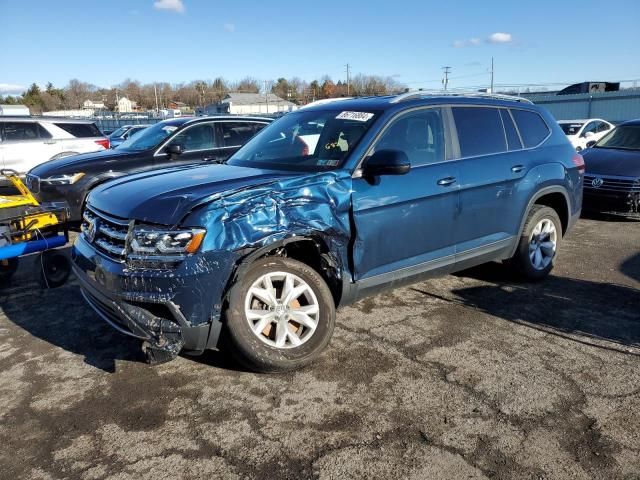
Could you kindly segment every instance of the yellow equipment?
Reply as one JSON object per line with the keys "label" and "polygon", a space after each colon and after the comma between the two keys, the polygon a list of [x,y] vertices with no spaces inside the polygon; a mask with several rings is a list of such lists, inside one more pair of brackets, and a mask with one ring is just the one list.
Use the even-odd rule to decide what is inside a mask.
{"label": "yellow equipment", "polygon": [[17,270],[19,257],[41,251],[39,277],[40,283],[50,288],[62,285],[69,276],[70,266],[66,256],[54,249],[64,246],[68,241],[68,231],[66,225],[68,210],[65,206],[53,204],[41,205],[24,184],[16,172],[12,170],[0,170],[0,175],[8,180],[19,193],[11,195],[0,195],[0,282],[8,281]]}

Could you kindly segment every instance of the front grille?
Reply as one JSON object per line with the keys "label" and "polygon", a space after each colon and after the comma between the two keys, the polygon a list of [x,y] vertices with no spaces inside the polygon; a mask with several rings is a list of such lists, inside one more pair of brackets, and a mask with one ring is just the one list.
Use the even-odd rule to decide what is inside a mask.
{"label": "front grille", "polygon": [[[627,193],[636,193],[640,192],[640,179],[631,177],[610,176],[590,175],[588,174],[584,176],[584,188],[594,191],[603,191]],[[599,182],[600,179],[603,183],[596,187]]]}
{"label": "front grille", "polygon": [[116,261],[121,262],[125,261],[126,247],[126,241],[129,228],[129,223],[127,220],[115,218],[99,212],[89,207],[87,207],[83,213],[83,219],[81,227],[82,233],[86,241],[90,243],[100,252]]}

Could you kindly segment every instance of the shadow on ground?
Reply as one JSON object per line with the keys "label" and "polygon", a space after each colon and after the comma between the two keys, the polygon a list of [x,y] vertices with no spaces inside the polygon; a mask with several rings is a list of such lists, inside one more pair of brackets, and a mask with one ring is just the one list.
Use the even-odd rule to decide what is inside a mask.
{"label": "shadow on ground", "polygon": [[[73,274],[65,286],[55,289],[44,289],[35,284],[37,255],[33,255],[21,259],[21,268],[10,283],[0,286],[0,308],[6,317],[16,325],[37,338],[70,352],[83,356],[86,363],[107,372],[115,372],[115,360],[144,361],[145,358],[141,351],[139,341],[116,332],[98,317],[92,309],[85,304]],[[60,249],[68,255],[70,248]]]}
{"label": "shadow on ground", "polygon": [[[452,292],[460,303],[506,320],[557,333],[604,340],[628,347],[640,348],[640,291],[626,286],[551,276],[543,282],[531,284],[514,283],[507,267],[489,263],[457,274],[493,284],[454,289]],[[622,265],[623,272],[632,278],[638,278],[640,270],[640,255],[635,255]]]}

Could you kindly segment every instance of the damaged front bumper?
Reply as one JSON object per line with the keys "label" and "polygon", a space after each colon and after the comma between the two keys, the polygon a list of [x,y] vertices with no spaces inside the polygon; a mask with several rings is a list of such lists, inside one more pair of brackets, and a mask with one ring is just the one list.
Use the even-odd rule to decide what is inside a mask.
{"label": "damaged front bumper", "polygon": [[616,215],[636,217],[640,217],[640,192],[616,192],[585,190],[583,198],[583,209],[586,211],[596,211]]}
{"label": "damaged front bumper", "polygon": [[173,268],[161,269],[149,269],[131,268],[125,263],[116,262],[98,252],[80,235],[75,242],[72,252],[73,267],[80,284],[83,297],[101,318],[121,333],[143,340],[148,360],[153,361],[165,361],[174,358],[182,349],[197,353],[216,347],[221,329],[220,315],[221,307],[220,303],[228,274],[227,269],[229,262],[208,259],[204,254],[192,256]]}

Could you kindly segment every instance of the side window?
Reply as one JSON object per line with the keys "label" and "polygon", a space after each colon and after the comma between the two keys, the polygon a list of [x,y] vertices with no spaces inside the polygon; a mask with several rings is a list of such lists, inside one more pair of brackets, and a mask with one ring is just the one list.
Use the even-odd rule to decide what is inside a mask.
{"label": "side window", "polygon": [[508,150],[511,151],[518,150],[522,149],[522,145],[516,129],[510,114],[508,110],[504,109],[499,109],[500,113],[506,133]]}
{"label": "side window", "polygon": [[407,155],[412,166],[425,165],[443,161],[445,157],[445,147],[444,132],[441,108],[431,108],[408,113],[395,120],[387,129],[375,145],[375,150],[392,149],[404,151]]}
{"label": "side window", "polygon": [[550,133],[549,127],[547,125],[540,115],[535,112],[517,109],[511,109],[511,112],[514,118],[524,144],[525,148],[533,148],[540,144]]}
{"label": "side window", "polygon": [[70,134],[77,138],[85,138],[98,137],[103,136],[95,124],[91,123],[55,123],[55,125]]}
{"label": "side window", "polygon": [[584,128],[581,135],[583,137],[585,137],[587,133],[591,132],[592,133],[596,133],[598,122],[589,122]]}
{"label": "side window", "polygon": [[499,109],[486,107],[454,107],[452,109],[457,131],[461,154],[462,157],[469,157],[503,152],[507,151],[507,147],[505,138],[505,134],[500,116]]}
{"label": "side window", "polygon": [[50,139],[53,137],[52,136],[42,125],[38,124],[37,123],[37,127],[39,132],[39,138],[44,139]]}
{"label": "side window", "polygon": [[202,123],[188,128],[177,135],[170,141],[169,145],[180,145],[184,152],[211,149],[215,147],[214,132],[214,128],[212,123]]}
{"label": "side window", "polygon": [[257,124],[245,122],[220,122],[221,141],[218,142],[220,147],[235,147],[244,145],[257,131],[256,126]]}
{"label": "side window", "polygon": [[608,124],[604,122],[599,122],[599,124],[597,128],[597,133],[608,131],[610,128]]}
{"label": "side window", "polygon": [[39,125],[35,122],[4,122],[4,141],[21,141],[36,140],[40,138],[39,129],[38,130]]}

